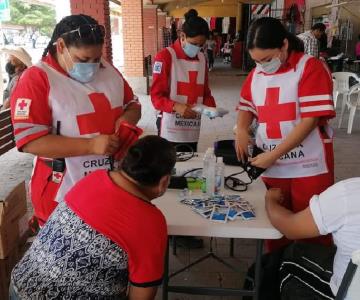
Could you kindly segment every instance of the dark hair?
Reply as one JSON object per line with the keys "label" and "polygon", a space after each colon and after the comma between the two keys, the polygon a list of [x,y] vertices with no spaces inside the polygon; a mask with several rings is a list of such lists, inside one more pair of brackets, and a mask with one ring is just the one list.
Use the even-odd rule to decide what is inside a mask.
{"label": "dark hair", "polygon": [[91,36],[85,37],[80,37],[77,32],[66,34],[64,34],[76,29],[80,27],[79,26],[88,24],[91,25],[98,25],[98,22],[93,18],[87,15],[80,14],[78,15],[72,15],[65,17],[56,25],[54,30],[50,41],[48,45],[45,49],[43,53],[43,57],[47,55],[48,52],[53,55],[56,53],[56,47],[54,44],[58,38],[62,37],[67,47],[72,46],[79,47],[85,45],[99,45],[104,43],[104,35],[95,32]]}
{"label": "dark hair", "polygon": [[247,37],[247,48],[250,50],[255,48],[266,49],[278,49],[282,48],[284,43],[284,39],[287,39],[289,42],[289,52],[294,51],[304,51],[304,47],[302,41],[294,35],[288,32],[279,20],[269,17],[264,17],[255,20],[250,26]]}
{"label": "dark hair", "polygon": [[130,148],[122,163],[121,168],[127,175],[143,186],[154,186],[159,183],[161,178],[166,175],[170,175],[173,168],[176,162],[176,154],[175,149],[169,141],[157,136],[151,135],[140,139]]}
{"label": "dark hair", "polygon": [[318,23],[314,24],[311,28],[314,32],[314,30],[320,30],[318,31],[325,32],[326,30],[326,26],[322,23]]}
{"label": "dark hair", "polygon": [[190,9],[184,16],[185,17],[185,21],[182,26],[182,30],[188,38],[189,37],[204,36],[207,38],[209,37],[209,27],[207,22],[202,18],[198,16],[198,12],[194,9]]}

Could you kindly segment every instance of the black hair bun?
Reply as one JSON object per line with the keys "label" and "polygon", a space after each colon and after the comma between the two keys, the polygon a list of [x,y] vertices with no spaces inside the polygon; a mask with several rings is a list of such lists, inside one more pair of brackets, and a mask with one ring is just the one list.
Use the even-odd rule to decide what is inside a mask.
{"label": "black hair bun", "polygon": [[190,9],[184,16],[186,21],[190,20],[189,19],[198,17],[198,13],[197,10],[193,9]]}

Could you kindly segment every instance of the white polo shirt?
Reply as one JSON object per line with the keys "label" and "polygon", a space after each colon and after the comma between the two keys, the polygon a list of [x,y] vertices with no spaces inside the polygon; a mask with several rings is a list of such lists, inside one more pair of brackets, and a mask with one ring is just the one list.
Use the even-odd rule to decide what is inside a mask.
{"label": "white polo shirt", "polygon": [[337,183],[318,196],[314,196],[310,202],[310,208],[316,224],[319,230],[320,234],[324,235],[332,233],[335,245],[337,246],[337,251],[334,260],[333,271],[333,275],[330,282],[330,286],[334,295],[336,295],[349,262],[353,251],[360,249],[360,177],[356,177]]}

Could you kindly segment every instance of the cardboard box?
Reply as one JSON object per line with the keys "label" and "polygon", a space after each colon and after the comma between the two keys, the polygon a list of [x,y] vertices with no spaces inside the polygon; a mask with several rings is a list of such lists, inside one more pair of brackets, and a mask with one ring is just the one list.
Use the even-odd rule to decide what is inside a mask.
{"label": "cardboard box", "polygon": [[23,246],[18,246],[11,250],[11,251],[9,255],[6,259],[0,259],[0,299],[2,300],[9,299],[9,294],[8,296],[10,282],[11,278],[11,274],[12,270],[21,258],[25,251],[25,247]]}
{"label": "cardboard box", "polygon": [[10,255],[10,251],[20,245],[22,241],[26,240],[28,232],[28,219],[27,210],[26,195],[25,182],[22,182],[15,187],[8,195],[5,199],[0,199],[0,259],[5,259]]}

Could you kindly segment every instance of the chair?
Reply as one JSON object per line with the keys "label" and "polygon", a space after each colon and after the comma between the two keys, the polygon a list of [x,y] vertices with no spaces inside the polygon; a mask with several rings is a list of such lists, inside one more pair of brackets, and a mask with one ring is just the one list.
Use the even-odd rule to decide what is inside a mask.
{"label": "chair", "polygon": [[360,272],[358,267],[360,264],[360,250],[353,251],[352,258],[349,263],[346,271],[343,278],[336,296],[335,300],[356,300],[360,299]]}
{"label": "chair", "polygon": [[350,88],[350,90],[346,96],[345,101],[343,101],[342,106],[339,122],[338,128],[341,128],[342,122],[345,111],[346,106],[350,111],[348,123],[347,134],[351,134],[352,129],[355,116],[356,110],[360,108],[360,84],[356,84]]}
{"label": "chair", "polygon": [[350,89],[350,79],[352,79],[360,83],[360,79],[355,73],[347,72],[334,72],[336,73],[332,73],[333,83],[334,81],[333,92],[333,96],[334,106],[336,109],[337,100],[339,95],[343,96],[342,101],[343,99],[342,104],[344,104],[344,97],[346,97]]}

